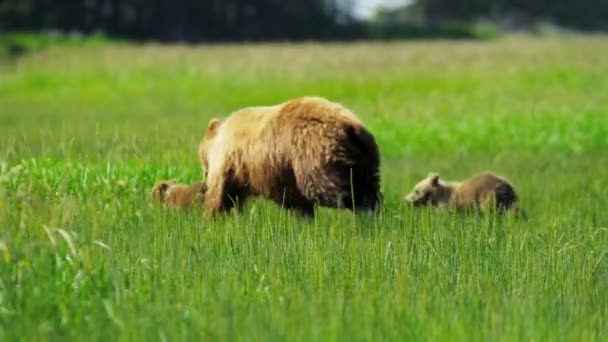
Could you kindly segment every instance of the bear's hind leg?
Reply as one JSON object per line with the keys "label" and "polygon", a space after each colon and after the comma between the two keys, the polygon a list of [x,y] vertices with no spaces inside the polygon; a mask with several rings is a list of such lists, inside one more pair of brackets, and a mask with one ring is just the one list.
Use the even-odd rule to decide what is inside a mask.
{"label": "bear's hind leg", "polygon": [[311,218],[314,217],[314,202],[307,199],[302,194],[297,191],[288,191],[285,189],[280,196],[275,196],[274,201],[281,207],[295,212],[302,216]]}
{"label": "bear's hind leg", "polygon": [[311,203],[310,204],[289,206],[285,206],[285,208],[291,210],[304,217],[309,218],[313,218],[314,216],[314,205],[315,204]]}
{"label": "bear's hind leg", "polygon": [[383,196],[379,188],[379,179],[374,175],[361,168],[345,167],[341,170],[340,179],[346,180],[337,184],[342,184],[338,202],[338,207],[343,207],[358,212],[362,211],[369,212],[376,212],[379,210],[383,200]]}

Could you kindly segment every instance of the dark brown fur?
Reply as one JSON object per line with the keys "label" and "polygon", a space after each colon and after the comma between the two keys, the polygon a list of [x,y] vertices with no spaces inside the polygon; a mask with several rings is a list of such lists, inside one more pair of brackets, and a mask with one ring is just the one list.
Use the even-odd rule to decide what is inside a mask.
{"label": "dark brown fur", "polygon": [[330,207],[358,208],[374,210],[379,206],[380,198],[379,152],[373,137],[355,115],[341,105],[319,98],[300,98],[276,106],[247,108],[236,112],[225,118],[211,120],[207,132],[199,147],[199,157],[206,174],[208,189],[205,204],[211,214],[228,210],[251,196],[260,196],[274,201],[284,207],[294,209],[311,216],[315,204]]}
{"label": "dark brown fur", "polygon": [[438,174],[432,173],[426,178],[418,183],[409,195],[405,197],[406,202],[415,205],[428,205],[440,207],[446,207],[451,209],[460,210],[497,211],[501,212],[512,209],[519,211],[516,207],[517,199],[516,193],[512,185],[504,178],[488,172],[475,176],[462,182],[450,182],[441,180]]}
{"label": "dark brown fur", "polygon": [[152,191],[152,198],[154,202],[170,208],[189,208],[195,206],[203,206],[206,189],[206,184],[201,182],[188,185],[178,184],[169,180],[163,180],[155,185]]}

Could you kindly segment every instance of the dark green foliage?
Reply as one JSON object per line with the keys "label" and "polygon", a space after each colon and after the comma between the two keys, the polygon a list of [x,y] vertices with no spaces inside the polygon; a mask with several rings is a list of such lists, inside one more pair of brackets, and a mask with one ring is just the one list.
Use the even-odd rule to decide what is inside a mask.
{"label": "dark green foliage", "polygon": [[430,37],[436,36],[486,38],[495,36],[497,32],[479,31],[476,22],[481,19],[497,22],[509,29],[528,28],[538,22],[548,22],[561,27],[591,30],[604,30],[608,28],[608,1],[594,0],[419,0],[408,6],[395,10],[380,10],[372,22],[361,22],[353,17],[353,1],[335,0],[176,0],[88,0],[1,0],[0,5],[0,30],[23,31],[56,30],[86,34],[101,32],[109,36],[136,39],[171,41],[251,41],[274,40],[325,40],[363,38]]}
{"label": "dark green foliage", "polygon": [[[353,36],[358,29],[347,20],[349,16],[336,3],[323,0],[207,0],[203,1],[187,0],[168,1],[164,0],[94,0],[90,1],[74,0],[57,1],[53,0],[9,0],[0,5],[0,23],[5,29],[18,30],[31,30],[54,29],[87,33],[101,31],[108,35],[141,39],[177,40],[183,41],[200,40],[210,41],[231,40],[244,40],[253,41],[264,40],[348,38]],[[337,22],[341,18],[341,23]]]}
{"label": "dark green foliage", "polygon": [[524,25],[538,21],[549,21],[559,26],[583,29],[608,29],[608,2],[601,0],[418,0],[424,11],[424,16],[428,23],[437,24],[446,21],[458,20],[463,21],[470,21],[482,18],[500,20],[513,20],[519,25]]}

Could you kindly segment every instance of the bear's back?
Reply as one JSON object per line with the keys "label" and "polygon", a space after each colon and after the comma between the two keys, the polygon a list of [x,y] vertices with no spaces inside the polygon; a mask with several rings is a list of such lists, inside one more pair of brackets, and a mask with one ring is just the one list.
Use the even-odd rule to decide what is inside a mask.
{"label": "bear's back", "polygon": [[452,206],[459,207],[469,207],[474,206],[480,209],[485,209],[496,205],[510,207],[517,199],[515,193],[511,184],[504,178],[488,172],[485,172],[462,182],[456,189],[452,201]]}
{"label": "bear's back", "polygon": [[362,125],[361,120],[353,113],[341,104],[319,97],[304,97],[290,100],[278,106],[279,111],[278,115],[285,120],[303,119],[312,120],[317,120],[321,122],[341,122],[351,124]]}

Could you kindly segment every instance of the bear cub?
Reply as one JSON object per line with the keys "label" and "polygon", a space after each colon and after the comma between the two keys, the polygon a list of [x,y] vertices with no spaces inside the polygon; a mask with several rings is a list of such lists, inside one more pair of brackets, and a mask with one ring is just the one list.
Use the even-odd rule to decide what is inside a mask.
{"label": "bear cub", "polygon": [[437,173],[430,173],[426,178],[419,182],[409,194],[405,197],[405,201],[410,204],[416,206],[427,205],[457,210],[496,211],[500,213],[511,210],[525,217],[525,213],[517,207],[517,203],[518,197],[513,187],[508,180],[489,172],[485,172],[461,182],[454,182],[442,180]]}
{"label": "bear cub", "polygon": [[206,191],[206,183],[200,182],[188,185],[180,184],[170,180],[164,180],[157,183],[152,190],[152,196],[153,202],[157,203],[169,208],[180,208],[184,209],[195,205],[202,208]]}

